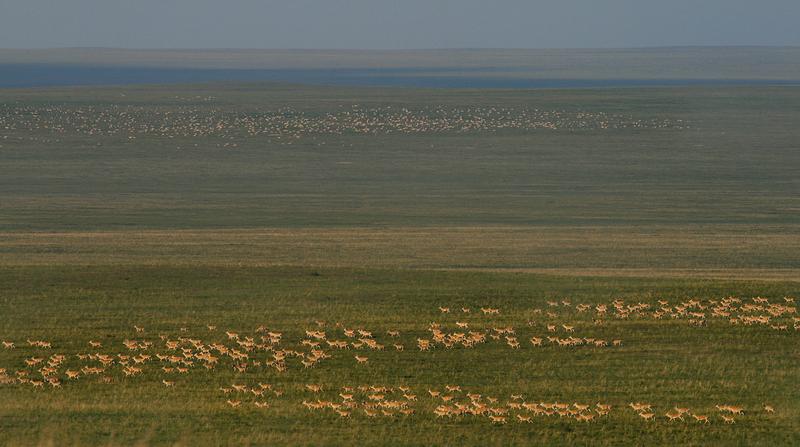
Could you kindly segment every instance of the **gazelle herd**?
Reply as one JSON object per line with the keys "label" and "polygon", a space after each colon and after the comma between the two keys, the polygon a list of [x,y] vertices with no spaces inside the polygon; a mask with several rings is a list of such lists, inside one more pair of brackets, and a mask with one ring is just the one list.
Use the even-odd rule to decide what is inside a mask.
{"label": "gazelle herd", "polygon": [[[469,417],[484,418],[495,424],[505,424],[509,422],[531,423],[540,418],[554,417],[583,422],[599,421],[612,414],[624,414],[624,408],[601,402],[588,403],[528,400],[521,394],[512,393],[504,398],[468,391],[457,385],[445,385],[436,389],[429,388],[421,394],[409,386],[362,385],[354,386],[342,386],[315,384],[307,384],[295,390],[301,404],[307,411],[347,418],[359,416],[370,418],[392,418],[426,414],[438,420]],[[649,403],[629,403],[628,406],[644,421],[685,422],[688,417],[701,424],[710,424],[713,420],[730,424],[735,422],[734,416],[744,414],[746,410],[742,406],[716,405],[717,415],[700,414],[691,409],[676,406],[666,411],[660,416]],[[226,398],[226,405],[235,408],[251,405],[261,409],[271,407],[264,400],[265,392],[279,397],[284,394],[270,384],[259,383],[255,386],[236,384],[219,389]],[[761,409],[753,409],[753,413],[771,413],[775,410],[767,404]]]}
{"label": "gazelle herd", "polygon": [[[441,105],[413,110],[403,107],[363,107],[358,105],[325,113],[314,113],[286,108],[276,110],[267,108],[249,111],[177,105],[171,110],[137,105],[114,105],[107,107],[87,107],[49,104],[45,107],[16,105],[12,107],[0,107],[0,129],[20,139],[28,139],[45,129],[52,131],[53,135],[84,135],[96,138],[107,136],[122,136],[132,140],[139,138],[178,138],[183,137],[204,138],[215,137],[229,141],[218,144],[222,147],[233,149],[246,138],[265,137],[277,142],[309,136],[352,134],[418,134],[452,132],[493,132],[509,129],[525,131],[539,130],[636,129],[686,129],[690,124],[682,120],[646,118],[602,112],[556,110],[522,107],[457,107]],[[53,142],[53,136],[48,135],[35,140],[44,143]]]}
{"label": "gazelle herd", "polygon": [[[3,340],[1,352],[13,353],[20,363],[0,369],[0,386],[14,386],[56,390],[79,380],[110,384],[154,376],[165,390],[192,385],[191,375],[197,370],[233,372],[236,377],[262,378],[292,374],[302,381],[304,370],[349,367],[370,369],[377,362],[385,362],[392,356],[426,356],[438,350],[478,349],[492,345],[511,356],[535,355],[536,350],[578,348],[599,350],[622,349],[637,342],[635,338],[626,340],[601,335],[611,320],[685,320],[694,329],[716,322],[740,327],[758,326],[777,331],[800,330],[794,300],[788,297],[777,303],[758,297],[748,301],[731,297],[718,300],[688,300],[673,304],[661,299],[655,304],[641,303],[629,304],[621,300],[597,304],[572,304],[569,300],[549,301],[544,308],[528,309],[523,315],[525,323],[517,327],[509,323],[520,318],[495,307],[478,308],[441,306],[432,313],[441,321],[430,321],[415,329],[378,328],[315,320],[311,326],[286,332],[260,325],[251,335],[232,330],[217,330],[217,325],[205,324],[198,328],[179,328],[176,335],[149,332],[143,325],[132,326],[131,337],[118,342],[89,340],[83,342],[84,348],[69,355],[59,351],[59,342],[39,340]],[[436,419],[481,418],[497,425],[534,422],[538,418],[556,417],[587,423],[601,421],[614,414],[650,421],[736,424],[737,419],[753,413],[768,415],[776,412],[774,405],[764,404],[758,409],[718,402],[698,409],[669,404],[609,402],[566,402],[525,397],[522,392],[501,396],[454,384],[432,387],[414,386],[342,385],[315,383],[274,384],[260,380],[256,386],[238,382],[221,388],[224,405],[230,408],[268,410],[277,405],[300,405],[309,411],[341,417],[392,418],[427,414]],[[295,400],[283,396],[288,392]]]}

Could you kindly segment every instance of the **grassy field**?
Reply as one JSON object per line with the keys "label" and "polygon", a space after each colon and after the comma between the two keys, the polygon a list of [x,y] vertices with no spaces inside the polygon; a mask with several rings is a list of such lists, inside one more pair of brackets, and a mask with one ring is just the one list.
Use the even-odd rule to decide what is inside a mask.
{"label": "grassy field", "polygon": [[[582,444],[792,445],[798,442],[797,420],[800,410],[796,381],[800,372],[796,331],[779,331],[764,325],[740,326],[709,315],[707,326],[693,327],[686,317],[655,320],[648,315],[659,308],[658,298],[676,305],[692,297],[721,299],[734,292],[744,297],[763,295],[776,305],[800,291],[798,283],[721,282],[704,280],[583,278],[494,273],[385,271],[365,269],[324,269],[228,267],[5,267],[2,272],[4,314],[0,318],[4,338],[19,342],[17,349],[0,351],[0,363],[11,371],[25,369],[24,358],[67,354],[61,372],[101,363],[73,357],[80,352],[130,355],[168,353],[163,341],[190,338],[237,347],[223,332],[227,330],[259,339],[258,326],[284,334],[275,348],[311,352],[299,341],[309,338],[303,331],[324,330],[330,340],[348,340],[342,328],[368,329],[387,350],[322,348],[332,356],[307,369],[293,356],[282,373],[266,364],[274,352],[253,348],[246,372],[234,372],[232,359],[223,358],[213,370],[202,368],[198,359],[186,374],[163,372],[156,357],[140,366],[144,372],[127,378],[117,363],[98,375],[84,375],[73,381],[63,378],[62,388],[38,390],[29,385],[2,385],[2,443],[25,445],[39,440],[56,444],[204,443],[225,444],[348,444],[439,445],[457,442],[475,445]],[[513,394],[521,394],[527,402],[602,403],[613,405],[610,414],[588,423],[557,416],[535,416],[531,424],[516,421],[513,409],[505,426],[493,425],[485,416],[434,417],[433,410],[442,402],[429,396],[429,389],[457,396],[457,402],[468,402],[466,392],[497,398],[502,408]],[[360,406],[346,419],[329,410],[307,410],[303,400],[341,402],[342,386],[409,386],[418,399],[410,404],[415,414],[369,417]],[[416,348],[417,338],[431,338],[427,325],[437,321],[447,333],[458,332],[455,322],[469,322],[469,330],[490,333],[497,327],[513,327],[522,346],[512,350],[503,338],[469,348],[437,346],[427,353]],[[571,324],[579,337],[622,340],[622,346],[533,347],[528,338],[550,336],[546,324]],[[576,305],[608,303],[615,299],[652,306],[644,314],[622,319],[609,315],[601,325],[595,312],[577,313]],[[695,414],[711,416],[711,424],[666,421],[663,415],[675,406],[691,408]],[[715,404],[741,405],[747,410],[732,426],[723,423]],[[219,391],[236,383],[258,388],[258,382],[273,386],[265,397]],[[646,422],[627,406],[631,401],[654,404],[657,421]],[[152,341],[155,347],[129,352],[123,340]],[[52,349],[26,347],[26,339],[51,341]],[[500,308],[499,316],[484,316],[480,306]],[[308,384],[323,385],[320,394],[304,389]],[[367,401],[370,393],[356,391],[355,401]],[[462,392],[446,393],[446,385],[461,385]],[[368,356],[367,365],[357,365],[354,355]],[[761,410],[765,402],[777,409],[773,415]],[[388,329],[401,331],[398,339],[385,335]],[[451,306],[451,314],[441,314],[439,306]],[[405,351],[396,352],[393,343],[405,344]],[[271,405],[265,410],[253,405],[262,401]],[[89,347],[90,340],[102,342],[101,348]],[[226,400],[244,402],[233,409]],[[396,391],[389,399],[406,400]],[[471,307],[471,313],[462,315],[460,307]],[[568,337],[560,326],[555,336]],[[559,304],[567,296],[572,306]]]}
{"label": "grassy field", "polygon": [[798,225],[800,217],[796,120],[800,94],[799,88],[754,88],[626,89],[557,91],[408,91],[401,89],[275,88],[244,86],[237,88],[131,88],[0,92],[0,126],[4,127],[0,152],[0,228],[7,231],[100,229],[526,225],[577,226],[737,224],[748,225]]}
{"label": "grassy field", "polygon": [[[0,347],[0,439],[2,445],[790,445],[800,444],[800,354],[795,297],[800,296],[800,130],[800,89],[786,87],[692,88],[525,91],[356,89],[241,84],[233,86],[122,87],[0,91],[0,337],[9,347]],[[744,407],[739,416],[716,406]],[[634,410],[629,403],[648,403],[653,409]],[[675,407],[690,409],[673,422]]]}

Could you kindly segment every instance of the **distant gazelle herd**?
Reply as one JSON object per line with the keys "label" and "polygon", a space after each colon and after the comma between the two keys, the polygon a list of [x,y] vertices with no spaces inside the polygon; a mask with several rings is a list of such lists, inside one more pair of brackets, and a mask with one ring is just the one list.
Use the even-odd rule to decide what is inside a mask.
{"label": "distant gazelle herd", "polygon": [[[33,354],[12,370],[0,367],[0,385],[52,390],[82,379],[109,384],[140,375],[155,376],[165,388],[190,385],[189,374],[198,368],[245,373],[271,371],[284,374],[293,369],[324,368],[328,358],[349,358],[355,368],[371,368],[370,351],[394,351],[397,355],[412,350],[424,353],[441,349],[475,349],[491,343],[505,345],[511,350],[560,348],[619,349],[626,345],[622,339],[579,336],[577,331],[603,326],[608,319],[684,320],[691,326],[704,327],[712,320],[738,326],[760,326],[777,331],[800,331],[800,321],[793,297],[774,303],[760,296],[747,301],[731,296],[720,300],[689,300],[673,305],[662,299],[655,305],[645,303],[627,304],[622,299],[606,304],[573,304],[568,300],[548,301],[546,308],[530,309],[524,331],[534,331],[530,337],[521,337],[512,325],[489,325],[487,320],[500,318],[500,308],[439,307],[437,313],[450,323],[428,322],[423,336],[405,337],[396,329],[378,330],[321,321],[304,330],[297,343],[287,343],[283,332],[261,326],[250,336],[208,325],[200,329],[209,340],[188,336],[189,328],[180,328],[181,336],[148,337],[144,327],[133,326],[134,338],[124,340],[118,349],[106,348],[102,341],[88,340],[85,351],[71,355],[52,353],[57,347],[50,341],[28,339],[24,341],[2,340],[5,351],[28,350]],[[483,418],[495,424],[529,423],[538,417],[555,417],[589,423],[608,417],[611,413],[627,411],[644,421],[693,421],[699,424],[718,422],[734,425],[738,416],[755,413],[773,414],[776,408],[766,403],[755,409],[729,403],[717,403],[701,410],[672,405],[656,405],[646,402],[614,403],[545,401],[514,393],[507,396],[492,395],[450,384],[434,387],[367,385],[330,385],[316,383],[297,385],[292,394],[307,411],[332,414],[342,418],[357,416],[372,418],[412,417],[419,409],[438,419],[473,417]],[[226,407],[265,409],[281,402],[286,389],[274,384],[259,382],[255,384],[235,383],[219,388]]]}

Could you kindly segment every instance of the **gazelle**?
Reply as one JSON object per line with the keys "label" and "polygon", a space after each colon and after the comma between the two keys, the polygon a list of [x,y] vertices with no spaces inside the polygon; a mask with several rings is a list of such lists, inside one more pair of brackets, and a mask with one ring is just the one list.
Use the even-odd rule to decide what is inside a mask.
{"label": "gazelle", "polygon": [[744,414],[744,409],[743,407],[735,406],[728,406],[728,410],[733,414],[735,414],[739,415]]}
{"label": "gazelle", "polygon": [[692,415],[692,416],[697,422],[701,422],[705,424],[709,424],[710,422],[709,417],[706,415]]}
{"label": "gazelle", "polygon": [[733,424],[735,423],[735,419],[734,416],[722,415],[721,416],[722,418],[726,424]]}
{"label": "gazelle", "polygon": [[507,422],[506,418],[503,416],[489,416],[489,417],[492,422],[492,423],[499,424],[506,424]]}
{"label": "gazelle", "polygon": [[640,412],[647,411],[651,410],[652,406],[652,405],[644,403],[629,403],[629,406],[635,411]]}
{"label": "gazelle", "polygon": [[690,412],[690,409],[688,408],[683,408],[675,406],[674,409],[677,412],[681,414],[685,414]]}
{"label": "gazelle", "polygon": [[671,422],[675,420],[683,420],[682,413],[676,411],[674,412],[669,412],[665,413],[665,415],[669,420]]}
{"label": "gazelle", "polygon": [[575,419],[582,422],[590,422],[595,419],[595,415],[590,413],[588,414],[579,414],[575,416]]}
{"label": "gazelle", "polygon": [[720,411],[726,411],[731,413],[732,414],[743,414],[745,408],[736,406],[728,405],[716,405],[716,408]]}

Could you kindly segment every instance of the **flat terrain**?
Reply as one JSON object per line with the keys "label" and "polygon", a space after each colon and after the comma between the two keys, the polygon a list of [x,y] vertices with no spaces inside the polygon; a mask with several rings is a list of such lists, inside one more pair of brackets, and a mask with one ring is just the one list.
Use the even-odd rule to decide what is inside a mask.
{"label": "flat terrain", "polygon": [[759,227],[757,236],[752,235],[753,226],[638,226],[415,227],[369,228],[286,228],[223,230],[131,230],[48,232],[8,232],[0,241],[1,265],[215,265],[342,267],[374,267],[388,269],[441,269],[508,270],[577,275],[684,276],[772,280],[776,279],[795,280],[800,277],[800,241],[795,227]]}
{"label": "flat terrain", "polygon": [[[36,389],[31,383],[0,385],[0,440],[5,444],[174,444],[352,444],[424,445],[461,443],[473,445],[585,444],[792,445],[798,442],[800,351],[789,313],[773,318],[770,324],[790,326],[784,331],[762,324],[731,324],[728,317],[712,317],[710,308],[689,310],[707,314],[707,324],[696,327],[690,315],[653,317],[661,307],[675,308],[695,297],[711,308],[732,292],[744,297],[765,296],[774,305],[796,308],[782,299],[800,292],[798,283],[776,283],[557,277],[526,274],[236,267],[61,267],[11,267],[2,269],[3,339],[17,342],[16,350],[0,350],[0,367],[26,371],[35,382],[39,366],[25,367],[25,359],[67,355],[58,368],[61,388]],[[597,418],[585,423],[569,417],[510,408],[505,425],[493,424],[486,415],[434,416],[438,406],[470,403],[467,393],[482,394],[481,404],[506,410],[513,403],[589,405]],[[420,351],[417,339],[431,340],[433,321],[447,334],[473,332],[486,335],[486,341],[470,347],[437,344],[429,351]],[[199,358],[189,357],[185,373],[176,372],[184,363],[158,359],[157,355],[184,357],[182,350],[166,348],[174,340],[191,355],[200,354],[187,339],[214,347],[215,367],[207,370]],[[316,340],[304,331],[323,331],[328,339],[362,346],[339,349],[317,340],[328,357],[304,367],[313,348],[300,342]],[[372,349],[345,335],[344,329],[367,330],[385,350]],[[604,340],[610,346],[560,346],[546,337]],[[698,423],[687,413],[682,421],[668,422],[666,416],[676,406],[710,418],[710,424]],[[746,412],[727,425],[715,405],[743,406]],[[615,298],[630,306],[646,303],[647,308],[622,319],[611,303]],[[302,402],[343,404],[350,415],[342,418],[333,408],[307,409]],[[628,403],[652,404],[655,421],[644,421]],[[215,351],[222,346],[248,353],[248,361],[234,360]],[[249,350],[226,336],[225,331],[237,332],[241,342],[252,336],[258,346]],[[302,353],[306,358],[289,355],[281,372],[273,361],[281,350]],[[496,330],[512,329],[521,347],[513,349]],[[609,414],[601,417],[593,411],[597,402],[613,406]],[[104,369],[98,358],[75,355],[112,355],[112,364]],[[52,349],[29,347],[27,340],[52,342]],[[129,349],[122,342],[153,343],[152,347]],[[414,414],[403,415],[393,402],[404,402]],[[120,356],[152,356],[140,364]],[[483,315],[481,307],[500,309],[500,315]],[[609,306],[608,316],[597,315],[597,304]],[[431,397],[429,390],[453,397],[451,401]],[[750,313],[733,310],[733,316],[765,314],[764,309]],[[267,332],[281,333],[280,342],[270,341]],[[81,372],[77,380],[66,379],[66,371]],[[542,347],[532,345],[532,337],[544,338]],[[516,416],[532,416],[532,423],[520,422]],[[747,297],[733,309],[754,303]],[[590,311],[578,312],[579,304],[591,305]],[[319,393],[308,390],[307,385],[323,387]],[[775,408],[775,413],[765,413],[764,403]],[[461,391],[447,392],[447,386],[461,386]],[[351,405],[339,394],[354,395]],[[367,364],[358,364],[355,356],[367,358]],[[248,363],[241,373],[233,368]],[[452,308],[444,315],[438,306]]]}
{"label": "flat terrain", "polygon": [[765,87],[572,90],[421,90],[239,85],[235,86],[81,88],[0,92],[0,218],[2,263],[187,262],[440,268],[743,270],[787,272],[799,268],[800,189],[797,121],[800,89]]}
{"label": "flat terrain", "polygon": [[0,348],[0,445],[202,445],[534,445],[797,445],[800,441],[800,356],[795,296],[800,295],[800,130],[800,89],[789,87],[695,87],[563,90],[427,90],[308,87],[264,84],[0,90],[0,339],[9,344]]}
{"label": "flat terrain", "polygon": [[483,91],[269,87],[254,85],[235,88],[123,88],[1,92],[0,124],[3,128],[0,173],[0,228],[7,231],[104,229],[522,225],[745,225],[798,225],[800,217],[796,118],[800,89],[790,88],[617,89],[562,91]]}

